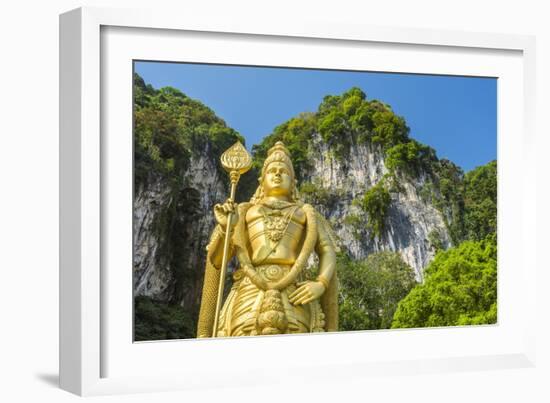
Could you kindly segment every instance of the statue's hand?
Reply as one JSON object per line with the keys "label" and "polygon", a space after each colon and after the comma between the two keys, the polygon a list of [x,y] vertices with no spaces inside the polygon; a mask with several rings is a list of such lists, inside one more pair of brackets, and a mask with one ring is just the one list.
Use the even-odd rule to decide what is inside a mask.
{"label": "statue's hand", "polygon": [[216,220],[225,231],[227,227],[227,218],[229,213],[232,213],[231,224],[231,229],[235,226],[238,220],[237,204],[230,198],[223,204],[216,204],[214,207],[214,215]]}
{"label": "statue's hand", "polygon": [[289,295],[289,301],[295,305],[303,305],[308,303],[320,297],[324,293],[325,289],[324,285],[320,282],[314,281],[304,281],[306,282],[297,283],[298,287],[293,293]]}

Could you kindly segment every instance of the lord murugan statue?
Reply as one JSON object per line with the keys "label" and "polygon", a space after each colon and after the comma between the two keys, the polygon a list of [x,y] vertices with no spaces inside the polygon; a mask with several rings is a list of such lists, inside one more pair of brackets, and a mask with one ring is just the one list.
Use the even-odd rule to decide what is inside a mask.
{"label": "lord murugan statue", "polygon": [[[214,215],[217,223],[207,247],[207,259],[197,333],[198,337],[217,337],[267,335],[334,331],[338,329],[336,262],[337,247],[334,235],[327,221],[312,206],[301,201],[297,190],[294,170],[289,152],[282,142],[277,142],[269,151],[262,168],[258,187],[250,202],[235,204],[235,188],[240,174],[250,168],[251,160],[245,148],[238,143],[222,155],[222,164],[230,173],[232,187],[231,196],[225,203],[214,205]],[[234,256],[238,260],[238,266],[232,274],[232,286],[222,305],[224,283],[227,264]],[[311,259],[315,252],[318,257],[318,269],[307,266],[317,259]]]}

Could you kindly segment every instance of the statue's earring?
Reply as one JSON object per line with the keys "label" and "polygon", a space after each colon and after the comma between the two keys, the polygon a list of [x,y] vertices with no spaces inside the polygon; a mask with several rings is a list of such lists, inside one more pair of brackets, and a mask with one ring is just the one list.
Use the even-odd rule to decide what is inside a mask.
{"label": "statue's earring", "polygon": [[255,196],[258,202],[263,198],[264,194],[262,183],[262,177],[259,177],[258,179],[259,185],[256,191]]}
{"label": "statue's earring", "polygon": [[298,183],[296,179],[294,179],[294,185],[292,195],[292,199],[295,201],[299,200],[299,196],[297,184]]}
{"label": "statue's earring", "polygon": [[262,177],[259,177],[258,180],[260,184],[259,189],[260,189],[259,196],[260,201],[264,196],[264,190],[262,184]]}

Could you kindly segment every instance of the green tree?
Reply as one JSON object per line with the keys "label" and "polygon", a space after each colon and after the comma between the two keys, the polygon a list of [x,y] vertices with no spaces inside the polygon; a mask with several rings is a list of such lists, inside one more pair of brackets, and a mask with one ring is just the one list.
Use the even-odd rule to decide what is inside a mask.
{"label": "green tree", "polygon": [[252,148],[256,171],[259,171],[261,162],[265,159],[268,149],[274,145],[276,141],[283,141],[291,152],[298,179],[304,176],[304,171],[308,169],[308,154],[310,141],[316,132],[328,146],[336,159],[343,161],[353,144],[372,143],[378,146],[385,154],[398,145],[390,154],[390,163],[408,172],[416,169],[422,164],[427,165],[436,160],[435,153],[431,148],[423,145],[409,138],[409,130],[403,117],[396,115],[387,104],[376,100],[367,100],[366,94],[359,88],[353,87],[340,95],[326,95],[315,113],[303,113],[276,127],[272,133],[264,138],[262,142]]}
{"label": "green tree", "polygon": [[195,321],[179,304],[169,304],[152,300],[151,298],[143,296],[137,296],[134,301],[135,317],[134,338],[136,341],[159,340],[190,338],[195,338]]}
{"label": "green tree", "polygon": [[228,127],[223,120],[216,116],[211,109],[199,102],[188,97],[176,88],[166,87],[157,90],[150,85],[146,85],[142,78],[134,73],[134,144],[135,176],[136,188],[147,181],[151,175],[157,174],[170,181],[179,181],[189,162],[190,154],[206,149],[216,157],[220,156],[222,152],[237,140],[244,142],[244,138],[234,130]]}
{"label": "green tree", "polygon": [[346,134],[348,130],[347,123],[347,118],[345,114],[338,109],[334,109],[321,119],[319,123],[319,131],[322,137],[325,142],[337,141],[342,139]]}
{"label": "green tree", "polygon": [[257,174],[261,171],[262,165],[267,155],[268,150],[278,141],[282,141],[290,152],[297,178],[300,181],[304,172],[309,168],[308,163],[308,157],[309,141],[313,135],[317,130],[317,119],[315,114],[309,113],[303,113],[276,127],[272,133],[264,138],[261,143],[252,146],[252,152],[254,159],[254,168]]}
{"label": "green tree", "polygon": [[446,159],[442,159],[435,162],[431,165],[431,170],[433,175],[434,183],[429,183],[431,188],[430,197],[431,201],[442,213],[453,244],[457,245],[461,242],[466,239],[464,227],[464,174],[462,169],[452,162]]}
{"label": "green tree", "polygon": [[373,130],[374,134],[372,138],[373,142],[381,144],[385,150],[393,146],[407,141],[408,139],[409,128],[407,127],[403,118],[394,114],[390,109],[376,112],[373,115],[374,128]]}
{"label": "green tree", "polygon": [[468,172],[465,176],[464,183],[464,205],[465,211],[464,218],[466,235],[468,239],[479,240],[485,238],[488,234],[496,233],[497,225],[497,162],[493,161]]}
{"label": "green tree", "polygon": [[417,174],[421,168],[428,169],[432,163],[436,161],[435,152],[433,149],[418,142],[416,140],[410,139],[409,141],[398,144],[386,150],[385,166],[394,174],[398,171],[410,174]]}
{"label": "green tree", "polygon": [[424,283],[417,285],[399,304],[393,319],[392,328],[403,328],[483,324],[497,323],[497,248],[495,236],[490,236],[484,240],[478,241],[465,241],[457,247],[438,253],[435,258],[427,267],[424,272],[425,278]]}
{"label": "green tree", "polygon": [[371,254],[367,259],[360,261],[353,261],[345,255],[339,255],[338,260],[338,273],[340,284],[339,311],[340,330],[360,330],[390,328],[394,312],[398,303],[416,284],[413,269],[403,261],[399,253],[386,251]]}
{"label": "green tree", "polygon": [[362,208],[367,213],[368,217],[367,227],[371,230],[372,237],[381,235],[385,227],[385,223],[391,199],[389,192],[385,186],[384,181],[380,181],[380,182],[367,191],[364,195],[362,201]]}

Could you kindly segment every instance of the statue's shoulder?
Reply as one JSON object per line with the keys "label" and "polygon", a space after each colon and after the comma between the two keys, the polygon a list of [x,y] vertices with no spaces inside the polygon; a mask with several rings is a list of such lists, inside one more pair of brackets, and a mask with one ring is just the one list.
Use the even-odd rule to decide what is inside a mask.
{"label": "statue's shoulder", "polygon": [[259,209],[260,206],[259,205],[248,202],[246,203],[240,203],[245,205],[241,208],[243,209],[238,211],[241,214],[251,214],[256,213]]}
{"label": "statue's shoulder", "polygon": [[318,230],[326,234],[327,235],[336,251],[338,252],[340,251],[338,238],[327,219],[316,209],[312,205],[305,203],[303,206],[304,210],[310,217],[314,218],[318,228]]}
{"label": "statue's shoulder", "polygon": [[237,209],[237,210],[239,214],[244,213],[250,209],[253,205],[252,203],[248,202],[242,202],[238,204]]}
{"label": "statue's shoulder", "polygon": [[243,211],[239,211],[240,219],[242,219],[247,223],[251,223],[255,221],[264,216],[264,209],[262,205],[253,203],[247,203],[247,206],[243,207]]}
{"label": "statue's shoulder", "polygon": [[298,200],[300,201],[296,201],[296,205],[297,205],[299,209],[314,209],[312,205],[308,203],[302,202],[304,201]]}
{"label": "statue's shoulder", "polygon": [[302,202],[300,201],[298,204],[298,209],[299,214],[303,215],[305,219],[310,220],[314,219],[316,220],[317,211],[311,204]]}
{"label": "statue's shoulder", "polygon": [[316,208],[312,205],[308,203],[304,203],[302,202],[300,203],[300,207],[307,215],[308,213],[317,216],[321,215],[320,214]]}
{"label": "statue's shoulder", "polygon": [[247,216],[248,215],[249,215],[251,210],[255,207],[255,205],[249,202],[242,202],[238,204],[237,209],[239,215],[239,219],[241,220],[245,220]]}

